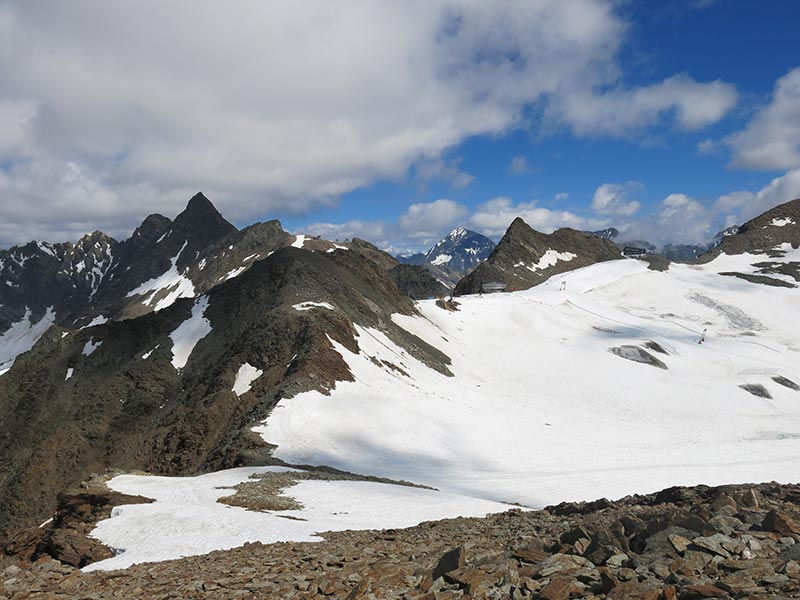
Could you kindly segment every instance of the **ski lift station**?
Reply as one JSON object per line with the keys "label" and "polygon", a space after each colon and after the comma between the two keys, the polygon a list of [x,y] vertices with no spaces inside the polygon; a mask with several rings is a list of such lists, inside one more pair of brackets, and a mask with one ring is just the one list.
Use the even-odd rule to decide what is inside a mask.
{"label": "ski lift station", "polygon": [[482,289],[483,293],[493,293],[502,292],[506,291],[507,284],[503,282],[490,282],[482,285]]}

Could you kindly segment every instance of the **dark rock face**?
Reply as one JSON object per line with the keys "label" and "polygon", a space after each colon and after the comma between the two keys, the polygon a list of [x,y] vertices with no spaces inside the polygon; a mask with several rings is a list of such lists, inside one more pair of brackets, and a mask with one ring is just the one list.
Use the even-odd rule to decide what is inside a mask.
{"label": "dark rock face", "polygon": [[460,518],[425,523],[404,530],[328,532],[319,543],[247,544],[243,547],[175,561],[138,565],[114,573],[82,573],[59,562],[42,559],[33,564],[7,567],[0,579],[0,595],[22,597],[31,590],[54,590],[44,598],[131,598],[190,597],[337,598],[434,599],[438,598],[587,599],[797,598],[800,594],[800,512],[797,504],[800,494],[799,486],[772,484],[715,487],[671,488],[655,494],[631,496],[614,501],[566,503],[539,511],[514,510],[484,518]]}
{"label": "dark rock face", "polygon": [[400,264],[389,270],[389,275],[400,290],[404,291],[411,299],[425,299],[449,294],[449,288],[435,278],[430,272],[420,265]]}
{"label": "dark rock face", "polygon": [[99,232],[95,232],[85,236],[76,243],[51,244],[43,242],[32,242],[23,246],[0,251],[0,335],[12,325],[23,319],[28,312],[30,322],[38,322],[50,308],[58,316],[79,311],[92,296],[97,293],[112,265],[114,255],[119,245],[115,240]]}
{"label": "dark rock face", "polygon": [[[237,275],[271,252],[292,242],[295,237],[283,231],[278,221],[255,224],[240,232],[223,218],[204,195],[198,193],[189,202],[186,209],[173,221],[158,214],[148,216],[128,240],[119,242],[99,232],[90,233],[76,243],[52,244],[36,242],[0,252],[0,280],[7,284],[0,287],[0,334],[27,315],[31,322],[38,322],[50,308],[57,324],[70,328],[85,325],[101,315],[105,319],[124,319],[148,313],[165,304],[181,285],[180,278],[184,278],[185,296],[203,293],[227,278]],[[149,281],[157,281],[160,276],[163,281],[149,289],[132,292]]]}
{"label": "dark rock face", "polygon": [[53,558],[64,564],[77,568],[81,568],[87,565],[113,556],[113,551],[89,536],[98,521],[109,518],[114,507],[124,504],[149,503],[153,500],[138,496],[132,496],[110,491],[103,486],[92,490],[74,490],[67,493],[59,494],[57,508],[53,517],[45,524],[25,530],[16,535],[4,548],[5,554],[30,563],[46,557]]}
{"label": "dark rock face", "polygon": [[[640,347],[632,345],[624,345],[619,347],[613,347],[609,349],[611,353],[631,361],[646,364],[666,370],[668,368],[665,363],[648,352],[644,349]],[[662,348],[662,353],[665,353]]]}
{"label": "dark rock face", "polygon": [[480,292],[483,284],[496,281],[506,283],[509,291],[529,288],[545,281],[553,275],[590,265],[601,261],[619,259],[621,255],[615,244],[608,240],[589,234],[566,228],[560,229],[549,235],[533,230],[522,219],[516,218],[488,259],[457,284],[455,294],[460,295]]}

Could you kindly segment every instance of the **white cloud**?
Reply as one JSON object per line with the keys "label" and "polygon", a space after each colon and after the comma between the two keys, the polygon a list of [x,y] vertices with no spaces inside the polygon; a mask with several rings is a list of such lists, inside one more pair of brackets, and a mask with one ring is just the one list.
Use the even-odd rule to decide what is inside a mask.
{"label": "white cloud", "polygon": [[713,236],[723,228],[736,224],[740,225],[775,206],[800,197],[800,169],[785,173],[756,192],[742,190],[729,193],[721,196],[711,203],[704,202],[681,193],[670,194],[660,204],[654,214],[635,220],[621,223],[618,227],[626,239],[644,239],[658,246],[668,243],[698,244],[710,241]]}
{"label": "white cloud", "polygon": [[461,221],[468,213],[467,207],[457,202],[447,199],[439,199],[430,203],[418,203],[410,205],[407,210],[398,220],[398,228],[401,234],[405,239],[424,240],[438,239],[441,233],[451,229]]}
{"label": "white cloud", "polygon": [[656,122],[674,115],[675,124],[681,129],[693,131],[717,122],[729,112],[736,103],[738,95],[733,85],[718,81],[707,83],[696,82],[684,75],[677,75],[653,85],[632,89],[620,87],[601,93],[584,88],[578,91],[569,90],[557,104],[552,105],[550,113],[570,126],[576,134],[581,135],[626,137],[651,126]]}
{"label": "white cloud", "polygon": [[520,175],[528,173],[533,172],[533,168],[528,164],[527,159],[524,155],[518,155],[513,158],[509,167],[508,172],[511,175]]}
{"label": "white cloud", "polygon": [[359,237],[367,240],[388,251],[395,249],[413,249],[426,248],[443,237],[445,233],[464,223],[464,219],[469,211],[464,205],[449,199],[439,199],[433,202],[411,204],[403,214],[393,223],[386,221],[366,221],[354,220],[339,224],[329,223],[315,223],[303,228],[304,232],[319,235],[326,239],[343,240]]}
{"label": "white cloud", "polygon": [[777,80],[771,102],[762,108],[744,130],[729,137],[727,141],[733,151],[732,166],[749,169],[774,170],[794,169],[800,167],[800,68],[796,68],[783,77]]}
{"label": "white cloud", "polygon": [[641,205],[637,200],[629,200],[629,194],[642,190],[644,186],[638,182],[631,181],[624,184],[615,184],[609,183],[603,184],[597,188],[592,201],[592,209],[603,215],[631,216],[638,211]]}
{"label": "white cloud", "polygon": [[[617,53],[626,36],[627,25],[607,0],[529,0],[395,2],[387,0],[341,4],[318,0],[304,2],[245,0],[233,4],[199,0],[175,0],[171,2],[78,0],[47,5],[21,0],[6,0],[0,8],[0,164],[24,159],[30,166],[5,170],[6,187],[20,193],[1,196],[0,221],[9,224],[3,242],[73,230],[59,224],[68,221],[85,230],[105,225],[104,215],[117,210],[116,228],[130,231],[147,212],[177,213],[193,191],[204,190],[230,219],[244,223],[270,216],[307,214],[320,205],[332,205],[341,194],[375,182],[404,178],[412,165],[437,164],[444,152],[474,135],[503,135],[520,125],[525,108],[534,104],[568,107],[558,113],[579,133],[616,135],[642,127],[674,107],[680,127],[694,128],[716,120],[731,102],[732,90],[723,83],[699,84],[681,76],[642,90],[591,92],[618,84]],[[81,185],[60,180],[74,164],[92,191],[81,198]],[[37,211],[24,213],[30,228],[13,227],[22,223],[17,213],[35,204]],[[470,177],[456,167],[453,185],[467,185]],[[591,126],[594,117],[609,117],[610,127]],[[593,108],[586,114],[579,109],[585,99]],[[28,171],[42,176],[29,186]],[[83,210],[90,196],[96,212]]]}
{"label": "white cloud", "polygon": [[389,227],[386,222],[378,221],[370,221],[353,220],[340,224],[326,223],[314,223],[302,228],[302,233],[318,235],[327,240],[338,240],[340,241],[349,240],[355,237],[367,240],[376,245],[383,246],[389,244]]}
{"label": "white cloud", "polygon": [[450,184],[453,188],[462,189],[468,186],[476,177],[460,169],[459,165],[461,162],[461,158],[448,161],[438,158],[433,160],[425,161],[415,165],[416,175],[422,182],[426,183],[435,179],[441,180]]}
{"label": "white cloud", "polygon": [[478,206],[469,220],[470,227],[490,237],[498,237],[503,235],[510,224],[517,217],[521,217],[529,226],[542,232],[549,233],[561,227],[569,227],[581,230],[592,230],[601,228],[607,225],[607,221],[599,218],[588,218],[566,210],[555,210],[539,207],[536,201],[515,204],[511,198],[505,197],[498,197]]}

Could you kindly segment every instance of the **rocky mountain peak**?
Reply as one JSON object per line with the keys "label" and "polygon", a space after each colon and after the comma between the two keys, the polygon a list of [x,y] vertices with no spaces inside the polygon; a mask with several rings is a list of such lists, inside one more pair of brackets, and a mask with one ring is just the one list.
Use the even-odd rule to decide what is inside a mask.
{"label": "rocky mountain peak", "polygon": [[454,294],[460,295],[480,292],[484,283],[505,282],[509,289],[526,289],[544,282],[553,275],[583,267],[602,261],[620,258],[620,253],[615,244],[609,240],[587,233],[568,228],[562,228],[548,235],[533,229],[518,216],[511,224],[505,234],[486,261],[480,264],[456,286]]}
{"label": "rocky mountain peak", "polygon": [[796,199],[774,207],[751,220],[727,235],[719,235],[719,242],[713,249],[702,256],[700,260],[704,262],[712,259],[721,253],[729,254],[756,253],[771,254],[784,251],[783,245],[788,244],[795,248],[800,247],[800,199]]}
{"label": "rocky mountain peak", "polygon": [[173,229],[184,236],[195,240],[202,245],[208,245],[220,239],[237,231],[236,227],[223,218],[211,202],[201,193],[198,193],[189,200],[185,210],[176,217],[172,224]]}

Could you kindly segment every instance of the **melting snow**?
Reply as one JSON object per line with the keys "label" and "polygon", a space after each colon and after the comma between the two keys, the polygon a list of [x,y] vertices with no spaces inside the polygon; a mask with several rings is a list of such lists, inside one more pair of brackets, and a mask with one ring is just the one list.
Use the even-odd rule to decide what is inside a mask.
{"label": "melting snow", "polygon": [[514,265],[516,267],[523,266],[529,270],[535,272],[539,270],[543,270],[556,264],[559,260],[564,261],[570,261],[578,256],[574,253],[566,252],[561,253],[551,249],[548,249],[537,262],[530,266],[528,266],[521,262]]}
{"label": "melting snow", "polygon": [[306,311],[311,310],[314,308],[323,308],[331,310],[334,310],[334,307],[330,304],[326,302],[319,302],[308,301],[293,305],[293,308],[298,311]]}
{"label": "melting snow", "polygon": [[[178,271],[176,264],[188,242],[185,241],[180,251],[171,261],[171,267],[160,276],[143,283],[133,290],[127,293],[127,297],[149,294],[141,303],[154,308],[156,312],[173,304],[180,297],[194,297],[196,293],[193,282]],[[156,296],[165,289],[168,293],[161,300],[155,301]]]}
{"label": "melting snow", "polygon": [[65,381],[70,379],[73,375],[74,371],[74,368],[68,368],[66,372]]}
{"label": "melting snow", "polygon": [[194,348],[198,342],[212,331],[211,323],[203,316],[208,304],[208,296],[202,296],[195,301],[190,318],[185,321],[169,335],[173,343],[172,351],[173,357],[171,361],[175,369],[180,369],[185,366]]}
{"label": "melting snow", "polygon": [[94,318],[91,322],[80,328],[83,329],[107,323],[108,319],[103,315],[99,315]]}
{"label": "melting snow", "polygon": [[157,348],[159,348],[160,344],[157,344],[153,349],[143,354],[141,358],[144,360],[148,359]]}
{"label": "melting snow", "polygon": [[296,235],[295,241],[291,244],[292,247],[301,248],[303,248],[303,246],[307,238],[307,236],[303,235]]}
{"label": "melting snow", "polygon": [[258,369],[248,363],[244,363],[239,369],[236,376],[232,391],[238,396],[250,391],[253,380],[254,381],[263,374],[263,370]]}
{"label": "melting snow", "polygon": [[17,356],[31,349],[40,338],[55,321],[56,313],[51,305],[41,319],[35,323],[31,323],[31,311],[27,308],[22,320],[14,324],[0,336],[0,376],[8,371],[12,366]]}
{"label": "melting snow", "polygon": [[436,258],[431,261],[431,264],[436,266],[448,263],[452,258],[452,256],[448,254],[439,254]]}
{"label": "melting snow", "polygon": [[102,340],[95,342],[93,337],[88,341],[87,341],[82,350],[82,354],[85,356],[89,356],[95,352],[102,344]]}
{"label": "melting snow", "polygon": [[192,477],[171,477],[121,475],[110,480],[106,485],[115,491],[156,499],[152,504],[123,505],[113,509],[110,518],[100,522],[90,535],[118,551],[116,556],[87,566],[84,571],[120,569],[137,563],[167,560],[241,546],[248,542],[272,543],[282,541],[322,541],[317,533],[322,531],[396,528],[413,526],[423,521],[459,516],[484,516],[489,513],[509,510],[506,505],[431,490],[386,484],[354,481],[302,481],[284,492],[304,505],[304,509],[269,512],[252,511],[219,503],[217,499],[234,493],[231,487],[248,479],[251,474],[292,470],[280,467],[245,467]]}
{"label": "melting snow", "polygon": [[776,218],[771,221],[772,226],[782,227],[788,225],[792,225],[796,223],[789,217],[784,218]]}

